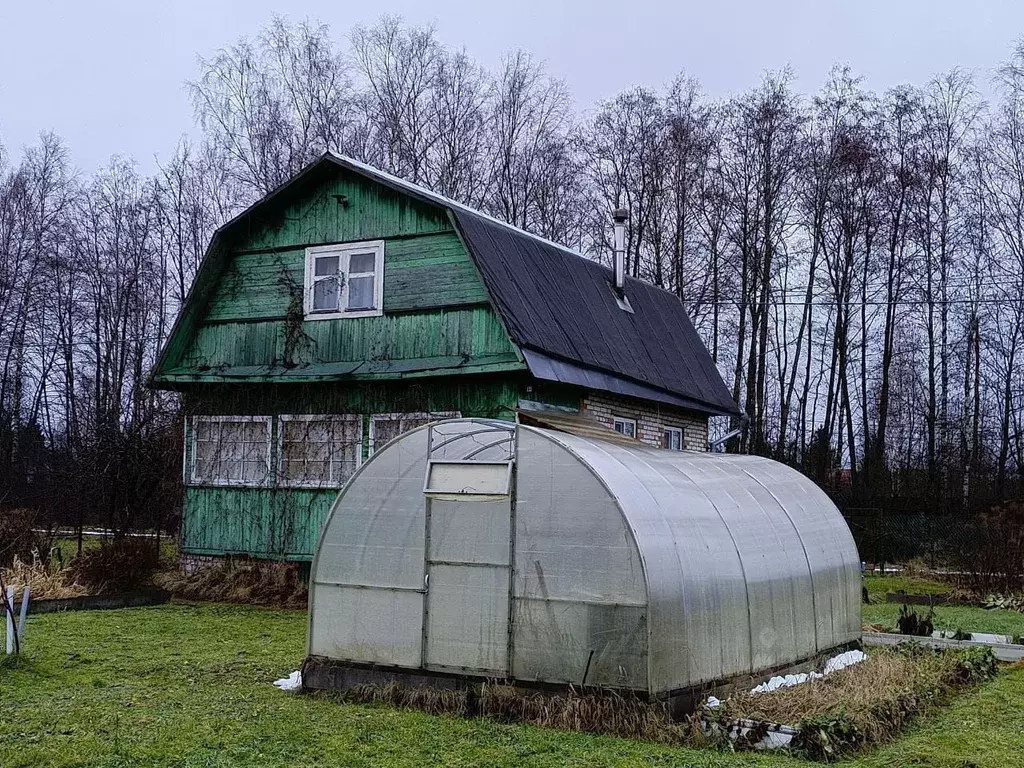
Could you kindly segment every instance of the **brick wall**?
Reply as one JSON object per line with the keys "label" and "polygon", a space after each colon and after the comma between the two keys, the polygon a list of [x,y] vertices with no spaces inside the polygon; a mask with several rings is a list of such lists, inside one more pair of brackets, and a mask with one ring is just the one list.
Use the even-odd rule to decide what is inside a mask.
{"label": "brick wall", "polygon": [[652,446],[662,447],[664,427],[676,427],[684,430],[684,447],[688,450],[703,451],[707,449],[708,433],[708,416],[666,404],[660,404],[596,392],[583,397],[582,411],[609,428],[613,427],[614,417],[633,419],[637,424],[637,439]]}
{"label": "brick wall", "polygon": [[181,554],[180,561],[183,572],[188,575],[192,575],[205,568],[219,564],[224,563],[224,558],[219,556],[199,555],[186,554]]}

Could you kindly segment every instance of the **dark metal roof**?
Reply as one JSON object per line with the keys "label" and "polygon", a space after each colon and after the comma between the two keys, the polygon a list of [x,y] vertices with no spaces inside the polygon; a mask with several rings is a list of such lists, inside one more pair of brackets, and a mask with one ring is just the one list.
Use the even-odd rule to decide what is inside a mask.
{"label": "dark metal roof", "polygon": [[486,217],[457,208],[453,214],[514,342],[523,348],[528,366],[535,375],[647,399],[656,399],[711,412],[732,414],[739,412],[708,352],[689,319],[678,296],[636,279],[627,279],[625,291],[632,312],[620,308],[613,286],[612,270],[554,244],[546,242]]}
{"label": "dark metal roof", "polygon": [[667,392],[605,371],[597,370],[566,361],[554,358],[533,350],[522,348],[522,353],[528,369],[534,377],[544,380],[558,382],[645,400],[654,401],[713,415],[730,414],[734,412],[718,406],[712,406],[701,401]]}
{"label": "dark metal roof", "polygon": [[644,282],[627,277],[625,291],[632,313],[619,308],[614,291],[612,270],[565,247],[526,232],[406,181],[346,157],[328,155],[335,163],[418,198],[450,209],[490,294],[514,341],[522,350],[531,373],[537,377],[718,414],[739,414],[738,408],[677,295]]}

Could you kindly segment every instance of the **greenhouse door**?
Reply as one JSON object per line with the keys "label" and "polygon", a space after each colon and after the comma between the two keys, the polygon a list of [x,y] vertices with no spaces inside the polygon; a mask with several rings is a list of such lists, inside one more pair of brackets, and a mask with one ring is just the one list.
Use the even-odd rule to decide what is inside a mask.
{"label": "greenhouse door", "polygon": [[452,499],[432,498],[427,500],[426,590],[423,655],[424,667],[504,677],[508,672],[511,506],[510,496],[500,496],[493,499]]}

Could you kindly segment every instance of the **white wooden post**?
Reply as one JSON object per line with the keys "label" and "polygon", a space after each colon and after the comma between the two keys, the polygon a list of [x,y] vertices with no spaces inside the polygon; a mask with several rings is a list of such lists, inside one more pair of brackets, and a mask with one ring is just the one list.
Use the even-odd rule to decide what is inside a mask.
{"label": "white wooden post", "polygon": [[4,611],[6,618],[5,624],[6,640],[6,655],[14,654],[15,633],[13,611],[13,606],[15,595],[15,590],[14,586],[7,586],[6,601],[4,604]]}
{"label": "white wooden post", "polygon": [[25,585],[23,589],[23,594],[18,625],[17,633],[19,645],[19,649],[23,646],[24,640],[26,620],[31,590],[30,586]]}

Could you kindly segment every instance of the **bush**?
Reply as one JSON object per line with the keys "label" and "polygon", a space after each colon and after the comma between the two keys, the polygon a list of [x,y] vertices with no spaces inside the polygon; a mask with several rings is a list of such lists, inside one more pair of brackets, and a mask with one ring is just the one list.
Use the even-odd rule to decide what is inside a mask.
{"label": "bush", "polygon": [[975,646],[955,650],[954,655],[954,661],[952,670],[948,677],[951,684],[958,685],[970,685],[982,683],[994,677],[997,671],[997,663],[992,649],[987,646]]}
{"label": "bush", "polygon": [[143,538],[123,538],[103,542],[97,547],[85,550],[75,558],[70,567],[71,578],[94,594],[128,591],[151,584],[159,565],[159,551],[154,542]]}
{"label": "bush", "polygon": [[864,743],[865,737],[861,730],[842,711],[833,713],[808,717],[800,721],[798,734],[794,738],[791,747],[797,752],[821,761],[830,762],[855,751]]}
{"label": "bush", "polygon": [[45,556],[49,548],[49,538],[36,532],[37,515],[34,511],[25,508],[0,512],[0,568],[9,568],[16,558],[24,562],[33,562],[33,551]]}
{"label": "bush", "polygon": [[933,622],[934,614],[933,609],[929,609],[928,614],[920,615],[915,611],[911,611],[905,603],[900,610],[897,623],[899,632],[904,635],[930,637],[934,630]]}
{"label": "bush", "polygon": [[959,562],[954,563],[963,574],[960,578],[962,585],[976,594],[983,595],[994,593],[1010,595],[1024,591],[1024,501],[1007,502],[971,519],[967,527],[967,534],[959,551]]}

